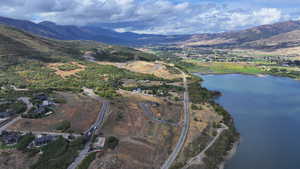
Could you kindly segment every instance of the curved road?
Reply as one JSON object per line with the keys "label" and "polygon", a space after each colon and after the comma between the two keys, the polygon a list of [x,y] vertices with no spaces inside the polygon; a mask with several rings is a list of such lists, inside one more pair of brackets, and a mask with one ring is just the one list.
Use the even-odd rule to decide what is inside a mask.
{"label": "curved road", "polygon": [[173,123],[166,120],[161,120],[155,117],[154,118],[154,113],[151,111],[149,105],[150,107],[149,103],[145,103],[141,102],[142,103],[139,103],[140,108],[143,109],[145,116],[152,120],[153,121],[159,123],[166,124],[177,127],[178,125],[179,127],[178,123]]}
{"label": "curved road", "polygon": [[109,107],[110,105],[108,101],[103,101],[101,109],[99,113],[98,118],[96,121],[85,133],[89,138],[89,139],[86,144],[83,150],[82,149],[78,156],[74,161],[68,168],[69,169],[76,169],[86,157],[90,153],[89,151],[91,146],[93,142],[92,141],[92,137],[97,129],[101,128],[103,124],[105,116],[105,114],[109,111]]}
{"label": "curved road", "polygon": [[189,169],[187,168],[194,164],[201,164],[206,155],[205,154],[207,150],[213,146],[215,142],[219,139],[220,135],[226,130],[228,130],[228,127],[224,124],[222,122],[222,128],[220,128],[217,130],[217,134],[211,142],[207,145],[205,149],[201,151],[198,155],[190,159],[187,163],[182,169]]}
{"label": "curved road", "polygon": [[187,75],[183,72],[180,70],[182,72],[183,76],[184,88],[185,88],[184,97],[184,121],[182,130],[178,142],[176,146],[171,154],[162,166],[161,169],[169,169],[172,165],[178,155],[182,149],[184,145],[186,138],[188,134],[190,122],[190,118],[189,103],[189,97],[187,81],[186,77]]}

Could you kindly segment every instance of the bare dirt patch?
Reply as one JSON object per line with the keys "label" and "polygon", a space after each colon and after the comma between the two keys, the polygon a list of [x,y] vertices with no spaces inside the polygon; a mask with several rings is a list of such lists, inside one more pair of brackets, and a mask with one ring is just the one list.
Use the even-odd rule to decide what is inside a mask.
{"label": "bare dirt patch", "polygon": [[51,69],[55,70],[55,73],[60,76],[64,78],[68,77],[69,76],[74,75],[79,72],[84,71],[86,66],[80,64],[76,62],[71,62],[66,64],[69,64],[74,65],[80,67],[77,69],[66,71],[60,70],[59,67],[64,65],[67,63],[52,63],[47,65],[47,67],[51,68]]}
{"label": "bare dirt patch", "polygon": [[59,95],[65,98],[67,102],[66,104],[62,104],[57,106],[55,113],[45,118],[39,119],[22,119],[17,122],[8,128],[11,130],[31,131],[48,132],[56,132],[57,125],[66,120],[71,123],[71,128],[68,130],[77,133],[82,133],[87,129],[94,123],[98,116],[99,111],[101,107],[101,102],[97,100],[91,98],[87,96],[80,95],[69,93],[64,93],[60,92]]}

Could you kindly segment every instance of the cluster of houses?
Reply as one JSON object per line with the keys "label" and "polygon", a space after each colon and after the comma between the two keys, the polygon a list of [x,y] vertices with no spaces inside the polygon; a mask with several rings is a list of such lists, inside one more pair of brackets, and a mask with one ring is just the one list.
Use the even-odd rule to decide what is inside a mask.
{"label": "cluster of houses", "polygon": [[[56,104],[52,101],[53,100],[46,95],[47,94],[41,93],[36,95],[35,95],[32,100],[33,100],[33,108],[28,113],[21,115],[24,117],[34,117],[47,116],[53,113],[52,109],[51,107]],[[0,121],[3,120],[7,119],[19,113],[14,107],[15,101],[0,100]]]}
{"label": "cluster of houses", "polygon": [[137,88],[137,89],[132,90],[133,93],[140,94],[147,96],[155,96],[153,95],[151,90],[142,90],[141,88]]}
{"label": "cluster of houses", "polygon": [[53,113],[53,112],[51,107],[56,104],[52,101],[53,100],[46,95],[47,94],[41,93],[36,95],[33,100],[34,100],[34,106],[30,112],[29,111],[27,115],[24,115],[24,117],[36,117],[47,116]]}
{"label": "cluster of houses", "polygon": [[48,135],[38,135],[34,140],[31,145],[38,147],[45,145],[49,143],[57,138],[56,136]]}
{"label": "cluster of houses", "polygon": [[163,90],[155,90],[157,91],[151,90],[144,90],[140,88],[137,88],[131,91],[134,93],[141,94],[147,96],[163,96],[167,95],[167,92]]}
{"label": "cluster of houses", "polygon": [[17,144],[21,137],[22,136],[21,133],[15,132],[9,132],[3,131],[1,135],[1,141],[6,145],[10,145]]}
{"label": "cluster of houses", "polygon": [[[17,132],[11,132],[3,131],[1,135],[1,142],[6,145],[13,145],[18,144],[18,143],[22,137],[23,135],[24,137],[25,133]],[[29,144],[29,147],[38,147],[46,145],[57,138],[57,136],[47,135],[37,135],[33,141]]]}

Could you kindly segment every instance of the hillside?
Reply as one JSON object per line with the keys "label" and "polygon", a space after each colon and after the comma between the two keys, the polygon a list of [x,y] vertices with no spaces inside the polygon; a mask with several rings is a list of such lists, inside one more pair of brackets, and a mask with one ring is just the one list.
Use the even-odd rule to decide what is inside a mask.
{"label": "hillside", "polygon": [[0,40],[1,44],[0,49],[1,55],[0,59],[1,61],[1,65],[18,63],[25,60],[37,60],[47,62],[53,62],[57,60],[61,56],[76,57],[80,57],[80,49],[76,48],[77,44],[70,42],[65,42],[54,40],[47,39],[35,36],[13,28],[4,25],[0,25]]}
{"label": "hillside", "polygon": [[23,61],[33,60],[45,62],[58,62],[70,60],[75,59],[83,59],[82,56],[87,51],[95,51],[95,56],[97,60],[113,60],[117,61],[140,60],[154,60],[154,55],[144,53],[130,48],[107,45],[90,41],[63,41],[45,38],[30,34],[20,30],[4,25],[0,25],[0,44],[1,42],[0,51],[1,55],[0,56],[1,66],[10,65],[25,62]]}
{"label": "hillside", "polygon": [[174,43],[180,41],[186,40],[191,36],[185,35],[167,36],[161,35],[139,34],[128,32],[121,33],[106,29],[96,26],[86,26],[82,27],[70,25],[58,25],[55,23],[46,21],[37,24],[29,21],[13,19],[4,17],[0,17],[0,23],[20,29],[24,31],[39,35],[45,37],[53,38],[61,40],[92,40],[96,41],[110,44],[135,46],[138,45],[153,45],[170,43]]}
{"label": "hillside", "polygon": [[249,47],[266,49],[271,48],[275,49],[278,48],[284,48],[295,47],[300,46],[300,28],[299,30],[295,30],[290,32],[284,33],[279,34],[268,38],[254,41],[247,43],[243,44],[246,46],[250,46]]}
{"label": "hillside", "polygon": [[[198,47],[214,47],[219,48],[236,47],[264,48],[264,46],[260,46],[261,43],[254,43],[260,41],[266,43],[272,43],[271,40],[277,37],[271,38],[274,36],[279,36],[283,39],[288,39],[288,41],[294,41],[295,37],[297,40],[297,36],[287,36],[293,33],[286,34],[289,32],[300,30],[300,21],[287,21],[289,22],[284,22],[273,24],[268,25],[264,25],[248,29],[240,31],[222,33],[212,34],[204,34],[194,35],[188,40],[180,44],[182,45]],[[276,46],[279,48],[285,46]]]}

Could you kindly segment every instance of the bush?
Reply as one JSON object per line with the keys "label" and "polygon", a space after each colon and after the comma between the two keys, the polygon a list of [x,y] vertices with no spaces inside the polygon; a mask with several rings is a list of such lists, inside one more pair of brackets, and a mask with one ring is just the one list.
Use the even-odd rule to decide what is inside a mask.
{"label": "bush", "polygon": [[118,146],[119,142],[119,141],[116,137],[112,136],[108,138],[107,144],[108,148],[113,150],[114,149]]}
{"label": "bush", "polygon": [[95,160],[96,156],[96,154],[98,153],[94,152],[90,154],[81,162],[81,164],[76,168],[79,169],[88,169],[91,163]]}
{"label": "bush", "polygon": [[79,66],[72,64],[63,64],[65,65],[58,66],[58,69],[62,71],[70,71],[75,70],[81,68]]}
{"label": "bush", "polygon": [[191,110],[199,110],[199,107],[197,105],[193,104],[192,104],[191,108],[193,109]]}
{"label": "bush", "polygon": [[117,114],[116,121],[120,121],[123,120],[124,116],[122,112],[118,112]]}
{"label": "bush", "polygon": [[81,137],[71,142],[69,142],[65,139],[63,137],[59,137],[58,139],[50,143],[42,148],[43,153],[40,157],[36,164],[35,164],[30,168],[33,169],[66,169],[74,160],[78,155],[78,151],[84,147],[84,139]]}
{"label": "bush", "polygon": [[189,92],[190,98],[192,103],[204,103],[212,101],[214,101],[212,100],[218,96],[220,96],[220,92],[214,91],[210,91],[207,89],[201,86],[200,81],[202,81],[198,79],[193,82],[189,84]]}
{"label": "bush", "polygon": [[35,139],[35,136],[34,135],[30,133],[31,134],[27,134],[23,136],[22,136],[20,140],[16,146],[17,149],[23,151],[25,151],[26,150],[28,145]]}
{"label": "bush", "polygon": [[71,125],[70,121],[65,120],[61,122],[57,125],[56,130],[59,130],[63,132],[67,130],[71,127]]}

